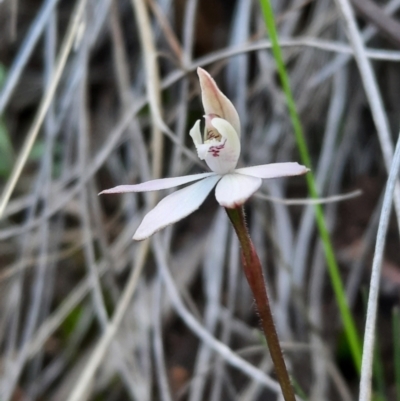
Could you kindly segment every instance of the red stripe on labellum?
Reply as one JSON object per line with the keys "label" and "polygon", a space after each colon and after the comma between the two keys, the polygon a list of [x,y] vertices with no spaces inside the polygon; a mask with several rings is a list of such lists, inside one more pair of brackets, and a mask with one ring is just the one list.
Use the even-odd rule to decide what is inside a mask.
{"label": "red stripe on labellum", "polygon": [[226,139],[221,145],[215,146],[211,146],[208,151],[208,152],[212,154],[213,157],[219,157],[220,151],[225,148]]}

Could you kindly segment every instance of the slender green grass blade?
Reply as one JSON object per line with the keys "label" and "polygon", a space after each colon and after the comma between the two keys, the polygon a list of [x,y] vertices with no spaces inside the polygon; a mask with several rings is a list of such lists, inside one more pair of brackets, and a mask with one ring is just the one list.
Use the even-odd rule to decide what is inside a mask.
{"label": "slender green grass blade", "polygon": [[[331,282],[334,290],[337,303],[339,308],[345,331],[351,349],[353,360],[358,372],[360,372],[361,366],[361,344],[352,315],[347,302],[343,285],[324,216],[322,207],[319,205],[315,205],[315,215],[320,237],[323,243],[324,250]],[[281,83],[285,96],[294,132],[302,163],[311,168],[311,159],[304,136],[302,127],[290,85],[289,77],[285,67],[276,29],[273,11],[271,4],[269,0],[260,0],[263,15],[265,22],[271,41],[272,49]],[[306,177],[309,192],[312,198],[317,198],[318,194],[315,182],[314,176],[311,171]]]}

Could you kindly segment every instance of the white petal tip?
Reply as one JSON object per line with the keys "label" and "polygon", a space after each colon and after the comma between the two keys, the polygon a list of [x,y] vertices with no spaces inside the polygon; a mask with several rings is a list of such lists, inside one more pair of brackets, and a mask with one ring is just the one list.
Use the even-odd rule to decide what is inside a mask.
{"label": "white petal tip", "polygon": [[136,232],[132,239],[135,241],[141,241],[146,239],[150,237],[148,236],[143,236],[137,235]]}
{"label": "white petal tip", "polygon": [[105,194],[109,194],[116,193],[112,190],[114,189],[107,189],[109,190],[104,190],[99,193],[98,192],[98,196]]}
{"label": "white petal tip", "polygon": [[117,194],[122,193],[135,192],[133,188],[137,187],[134,185],[121,185],[112,188],[101,191],[98,195],[109,194]]}
{"label": "white petal tip", "polygon": [[[142,222],[137,229],[133,237],[134,242],[135,241],[141,241],[145,240],[149,238],[156,233],[167,226],[169,224],[150,227],[148,225],[144,224],[143,225],[143,220]],[[146,214],[145,218],[148,216]]]}
{"label": "white petal tip", "polygon": [[283,166],[288,165],[286,166],[290,166],[287,170],[285,175],[289,175],[287,176],[294,175],[302,175],[307,173],[312,170],[307,167],[297,162],[289,162],[287,163],[279,163],[275,165],[277,165],[281,164]]}
{"label": "white petal tip", "polygon": [[200,67],[198,67],[197,70],[196,69],[198,75],[200,76],[202,74],[207,75],[205,76],[211,77],[209,73],[204,69]]}

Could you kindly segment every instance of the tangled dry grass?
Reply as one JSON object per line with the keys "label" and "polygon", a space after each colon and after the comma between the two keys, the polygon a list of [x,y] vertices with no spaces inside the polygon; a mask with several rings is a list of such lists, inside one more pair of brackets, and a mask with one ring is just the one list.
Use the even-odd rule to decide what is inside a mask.
{"label": "tangled dry grass", "polygon": [[[299,160],[284,98],[257,1],[87,0],[3,0],[0,4],[0,187],[2,195],[0,207],[0,287],[0,400],[164,400],[275,400],[279,392],[268,353],[258,331],[251,297],[240,268],[238,244],[224,212],[211,198],[194,215],[156,235],[152,240],[134,244],[131,238],[143,214],[157,201],[157,194],[98,197],[99,190],[120,184],[202,171],[204,167],[198,160],[187,132],[202,112],[195,69],[199,66],[206,68],[237,107],[242,123],[243,165]],[[395,22],[400,0],[377,1],[378,13],[360,12],[357,29],[366,45],[358,48],[337,3],[329,0],[309,1],[285,0],[274,4],[281,43],[322,198],[327,198],[324,208],[349,300],[361,334],[364,329],[365,306],[361,297],[368,281],[383,192],[399,122],[400,62],[399,40],[386,32]],[[311,400],[354,400],[357,394],[358,376],[352,369],[315,224],[312,202],[289,202],[285,200],[308,198],[304,178],[268,181],[246,207],[250,229],[265,270],[278,330],[295,385]],[[384,372],[383,399],[395,400],[393,345],[390,312],[399,303],[400,271],[398,219],[394,213],[383,264],[378,331],[380,360]],[[372,82],[365,67],[365,60],[373,66]],[[375,78],[379,92],[372,92]]]}

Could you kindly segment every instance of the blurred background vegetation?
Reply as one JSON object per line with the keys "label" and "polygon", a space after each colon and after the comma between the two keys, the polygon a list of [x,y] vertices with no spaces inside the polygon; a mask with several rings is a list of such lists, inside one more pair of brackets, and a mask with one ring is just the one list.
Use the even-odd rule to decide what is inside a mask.
{"label": "blurred background vegetation", "polygon": [[[205,171],[206,167],[198,162],[188,132],[202,113],[196,67],[201,66],[209,71],[239,111],[242,127],[242,166],[300,160],[287,108],[258,0],[192,0],[4,0],[0,2],[0,242],[0,400],[98,400],[211,400],[276,400],[279,394],[267,348],[258,330],[258,323],[249,289],[240,268],[238,244],[226,216],[211,196],[195,214],[157,234],[157,241],[132,242],[131,236],[156,197],[132,194],[98,197],[98,192],[111,186]],[[371,263],[388,163],[381,150],[387,145],[376,128],[371,108],[340,12],[333,0],[287,0],[273,2],[280,42],[313,167],[326,218],[347,297],[361,339],[363,333]],[[295,388],[302,400],[356,400],[359,381],[334,296],[304,177],[267,181],[246,206],[249,228],[263,264],[278,330]],[[357,20],[378,85],[391,140],[394,144],[399,127],[400,81],[400,43],[399,0],[352,0]],[[382,269],[374,376],[374,400],[400,400],[400,264],[398,220],[393,212]]]}

